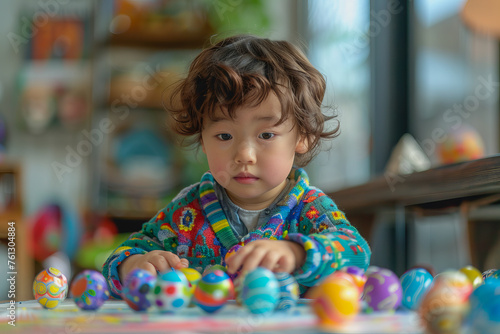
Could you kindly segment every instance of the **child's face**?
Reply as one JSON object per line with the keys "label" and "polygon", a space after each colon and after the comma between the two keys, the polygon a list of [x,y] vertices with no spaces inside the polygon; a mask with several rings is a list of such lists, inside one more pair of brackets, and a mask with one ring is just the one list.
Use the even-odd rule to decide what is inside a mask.
{"label": "child's face", "polygon": [[209,167],[216,181],[224,187],[233,202],[244,209],[253,210],[263,209],[270,205],[283,189],[286,183],[286,179],[293,165],[295,153],[306,153],[307,149],[305,141],[299,137],[298,132],[291,117],[281,124],[275,125],[281,116],[281,106],[276,94],[270,94],[259,106],[255,107],[240,106],[236,111],[236,116],[234,120],[226,116],[220,110],[215,121],[205,118],[202,133],[202,148],[207,157]]}

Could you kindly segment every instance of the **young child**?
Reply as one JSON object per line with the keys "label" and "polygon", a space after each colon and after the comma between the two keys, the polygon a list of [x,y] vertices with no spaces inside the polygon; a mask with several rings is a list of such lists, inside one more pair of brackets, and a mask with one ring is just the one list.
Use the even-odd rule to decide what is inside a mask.
{"label": "young child", "polygon": [[129,272],[138,267],[154,273],[172,268],[193,267],[202,273],[209,265],[226,265],[229,274],[249,272],[259,266],[278,272],[292,273],[300,285],[302,293],[326,276],[344,266],[356,266],[366,269],[370,262],[371,251],[367,243],[349,223],[333,201],[320,190],[310,185],[306,171],[297,167],[306,165],[317,152],[321,139],[336,137],[338,126],[330,131],[325,128],[325,122],[335,117],[322,114],[321,107],[326,85],[323,77],[310,63],[301,51],[286,41],[276,41],[245,35],[227,38],[201,52],[191,64],[188,75],[176,92],[179,109],[171,110],[177,133],[193,138],[199,143],[208,160],[209,170],[201,178],[200,182],[183,189],[177,197],[112,253],[103,266],[103,274],[107,279],[112,296],[120,298],[123,280]]}

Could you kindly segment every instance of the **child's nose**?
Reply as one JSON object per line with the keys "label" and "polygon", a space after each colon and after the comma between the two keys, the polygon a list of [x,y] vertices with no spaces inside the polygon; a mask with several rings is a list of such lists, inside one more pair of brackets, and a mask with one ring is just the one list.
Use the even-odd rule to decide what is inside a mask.
{"label": "child's nose", "polygon": [[246,143],[242,143],[238,148],[236,152],[235,159],[236,163],[241,164],[252,164],[256,162],[256,152],[254,147],[250,144]]}

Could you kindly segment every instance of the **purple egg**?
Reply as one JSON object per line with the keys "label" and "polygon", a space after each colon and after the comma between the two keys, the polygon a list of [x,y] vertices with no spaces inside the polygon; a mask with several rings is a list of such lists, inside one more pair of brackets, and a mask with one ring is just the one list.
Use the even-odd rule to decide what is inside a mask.
{"label": "purple egg", "polygon": [[109,293],[106,280],[101,273],[94,270],[84,270],[73,279],[70,292],[72,297],[79,308],[83,310],[96,310],[102,306],[105,301],[109,299]]}
{"label": "purple egg", "polygon": [[147,297],[147,294],[154,288],[156,281],[156,277],[149,272],[145,270],[141,269],[136,269],[128,274],[124,282],[122,293],[122,297],[125,302],[129,305],[129,307],[136,311],[144,311],[148,309],[151,305],[151,303]]}
{"label": "purple egg", "polygon": [[396,309],[401,305],[402,297],[402,287],[397,275],[388,269],[382,268],[376,268],[367,271],[367,280],[364,287],[363,298],[367,303],[369,307],[376,311],[386,311]]}

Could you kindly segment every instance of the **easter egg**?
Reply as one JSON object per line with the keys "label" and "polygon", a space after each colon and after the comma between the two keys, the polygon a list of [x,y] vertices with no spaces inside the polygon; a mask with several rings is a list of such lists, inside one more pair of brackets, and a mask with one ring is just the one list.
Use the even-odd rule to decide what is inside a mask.
{"label": "easter egg", "polygon": [[362,293],[367,279],[367,277],[362,269],[356,266],[348,266],[342,268],[341,271],[351,275],[352,279],[353,278],[354,282],[360,291],[360,293]]}
{"label": "easter egg", "polygon": [[400,279],[403,291],[402,304],[409,309],[417,310],[420,305],[421,301],[423,297],[427,292],[431,285],[433,280],[433,276],[429,272],[424,269],[411,269],[406,272],[402,275]]}
{"label": "easter egg", "polygon": [[158,274],[154,288],[148,296],[152,304],[156,305],[160,312],[167,313],[172,313],[180,310],[188,306],[191,298],[191,294],[188,281],[184,274],[180,271],[172,269],[171,270],[165,271]]}
{"label": "easter egg", "polygon": [[273,272],[263,267],[258,267],[244,277],[240,294],[243,305],[253,314],[265,314],[273,312],[279,300],[279,284]]}
{"label": "easter egg", "polygon": [[488,276],[485,280],[485,283],[490,283],[488,282],[496,281],[500,280],[500,270],[496,270]]}
{"label": "easter egg", "polygon": [[202,277],[202,275],[196,270],[192,268],[183,268],[179,270],[185,275],[185,276],[188,282],[188,285],[190,289],[191,295],[195,294],[194,293],[195,288],[197,284]]}
{"label": "easter egg", "polygon": [[68,290],[68,283],[66,278],[57,268],[50,267],[50,268],[42,270],[36,277],[33,283],[33,289],[34,297],[45,309],[52,309],[58,306],[60,302],[65,300]]}
{"label": "easter egg", "polygon": [[482,277],[485,282],[486,280],[486,279],[493,275],[497,270],[498,269],[489,269],[487,270],[482,273]]}
{"label": "easter egg", "polygon": [[83,310],[96,310],[102,306],[109,297],[109,293],[107,283],[102,274],[94,270],[84,270],[74,278],[70,288],[71,295],[78,307]]}
{"label": "easter egg", "polygon": [[296,305],[299,298],[299,286],[297,282],[293,276],[285,272],[280,273],[275,273],[275,276],[278,282],[279,286],[279,298],[278,302],[276,306],[276,310],[280,311],[284,311],[292,309]]}
{"label": "easter egg", "polygon": [[148,293],[153,290],[156,282],[156,276],[145,270],[141,269],[135,269],[127,275],[124,281],[122,295],[123,300],[127,303],[129,307],[136,311],[144,311],[148,309],[151,305],[150,301],[148,298]]}
{"label": "easter egg", "polygon": [[413,269],[423,269],[430,273],[433,277],[436,276],[436,272],[433,266],[429,264],[417,264],[408,269],[408,270]]}
{"label": "easter egg", "polygon": [[386,311],[396,309],[401,305],[402,297],[402,287],[398,277],[393,272],[388,269],[383,268],[379,268],[369,272],[367,275],[367,280],[364,287],[363,294],[363,298],[367,303],[370,308],[376,311]]}
{"label": "easter egg", "polygon": [[482,273],[476,268],[472,266],[468,266],[464,267],[459,270],[461,272],[468,278],[474,288],[476,288],[484,283],[484,281],[482,277]]}
{"label": "easter egg", "polygon": [[211,272],[214,272],[216,270],[220,270],[227,273],[227,268],[225,266],[219,265],[208,265],[203,272],[202,276],[204,276]]}
{"label": "easter egg", "polygon": [[[235,245],[229,249],[225,256],[225,260],[224,263],[227,263],[227,260],[237,253],[237,251],[243,247],[239,244],[237,244]],[[233,274],[228,274],[230,278],[234,281],[237,278],[239,274],[239,272],[237,272]]]}
{"label": "easter egg", "polygon": [[479,286],[473,291],[469,298],[470,306],[470,312],[468,316],[469,323],[474,333],[491,334],[496,333],[500,333],[500,281],[491,281],[490,283]]}
{"label": "easter egg", "polygon": [[456,162],[474,160],[483,157],[485,152],[484,143],[480,134],[476,129],[471,126],[465,124],[457,129],[449,131],[444,137],[444,139],[437,147],[437,152],[440,159],[443,164],[455,163]]}
{"label": "easter egg", "polygon": [[460,333],[464,319],[468,309],[468,299],[472,290],[472,285],[466,276],[462,273],[458,271],[446,271],[436,276],[431,287],[422,300],[419,310],[419,315],[428,333]]}
{"label": "easter egg", "polygon": [[345,279],[339,276],[332,276],[320,283],[319,286],[314,287],[308,295],[312,299],[311,306],[313,311],[317,316],[321,325],[334,326],[338,326],[347,324],[355,317],[359,310],[360,306],[360,292],[358,286],[353,282]]}
{"label": "easter egg", "polygon": [[196,286],[193,298],[195,303],[205,312],[212,313],[223,307],[229,299],[233,298],[234,294],[234,290],[232,281],[224,271],[216,270],[202,277]]}

